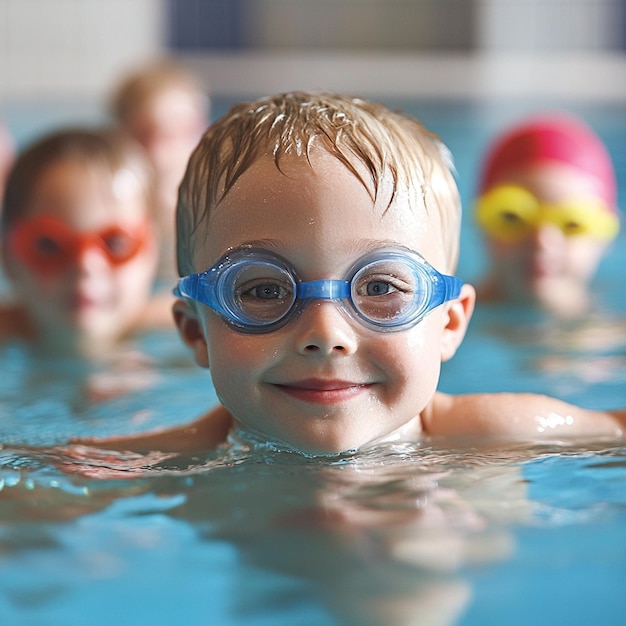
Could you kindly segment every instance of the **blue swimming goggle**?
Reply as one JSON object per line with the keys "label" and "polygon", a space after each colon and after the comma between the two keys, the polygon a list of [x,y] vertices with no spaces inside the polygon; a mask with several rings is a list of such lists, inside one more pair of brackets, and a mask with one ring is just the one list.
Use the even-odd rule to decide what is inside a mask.
{"label": "blue swimming goggle", "polygon": [[417,324],[429,312],[444,302],[458,298],[463,281],[455,277],[441,274],[417,253],[400,248],[385,248],[368,253],[359,259],[348,272],[345,280],[326,279],[310,281],[301,281],[291,264],[281,257],[265,249],[245,248],[228,252],[208,270],[180,278],[174,292],[177,297],[192,299],[208,306],[237,330],[244,333],[265,333],[279,329],[300,313],[307,303],[313,300],[336,300],[342,309],[365,326],[376,331],[389,332],[404,330]]}

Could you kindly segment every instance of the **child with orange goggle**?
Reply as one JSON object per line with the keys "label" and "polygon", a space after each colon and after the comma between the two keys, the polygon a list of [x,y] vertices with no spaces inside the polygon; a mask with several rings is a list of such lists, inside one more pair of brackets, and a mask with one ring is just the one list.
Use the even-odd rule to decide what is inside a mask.
{"label": "child with orange goggle", "polygon": [[560,316],[575,318],[589,309],[589,285],[600,262],[620,228],[616,204],[616,181],[611,159],[605,146],[596,134],[581,121],[568,114],[550,114],[531,118],[509,129],[497,139],[489,149],[482,168],[475,217],[483,231],[491,262],[490,273],[477,289],[481,301],[527,301]]}
{"label": "child with orange goggle", "polygon": [[0,338],[19,337],[50,353],[91,354],[107,349],[141,325],[170,323],[169,303],[152,301],[151,292],[158,260],[158,246],[150,214],[151,171],[141,149],[130,139],[116,132],[78,128],[58,131],[39,139],[19,155],[7,180],[2,213],[2,255],[4,267],[16,300],[0,308]]}

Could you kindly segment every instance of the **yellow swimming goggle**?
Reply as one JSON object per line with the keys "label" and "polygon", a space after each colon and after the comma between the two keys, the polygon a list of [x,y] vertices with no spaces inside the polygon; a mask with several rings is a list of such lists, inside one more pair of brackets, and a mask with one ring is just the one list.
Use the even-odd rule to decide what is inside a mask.
{"label": "yellow swimming goggle", "polygon": [[525,188],[515,185],[500,185],[483,194],[477,201],[476,218],[479,225],[490,235],[502,241],[516,241],[524,238],[540,225],[550,224],[558,228],[567,236],[585,235],[605,240],[614,238],[619,230],[619,219],[600,198],[585,198],[557,204],[543,204]]}

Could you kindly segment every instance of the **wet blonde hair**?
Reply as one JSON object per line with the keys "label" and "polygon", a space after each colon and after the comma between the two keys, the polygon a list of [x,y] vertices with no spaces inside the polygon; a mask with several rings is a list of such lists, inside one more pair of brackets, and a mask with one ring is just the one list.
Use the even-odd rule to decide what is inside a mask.
{"label": "wet blonde hair", "polygon": [[453,175],[450,154],[439,138],[415,120],[379,104],[326,92],[291,92],[236,105],[207,130],[191,157],[179,191],[177,211],[177,245],[179,274],[186,275],[205,268],[193,268],[192,257],[200,225],[207,221],[211,211],[224,197],[244,172],[263,156],[272,155],[279,170],[282,157],[289,155],[301,156],[307,160],[313,147],[324,149],[341,161],[377,200],[384,179],[391,177],[394,192],[387,206],[392,204],[401,186],[409,191],[411,201],[423,202],[430,214],[441,220],[447,264],[446,271],[453,272],[458,260],[461,210],[459,194]]}

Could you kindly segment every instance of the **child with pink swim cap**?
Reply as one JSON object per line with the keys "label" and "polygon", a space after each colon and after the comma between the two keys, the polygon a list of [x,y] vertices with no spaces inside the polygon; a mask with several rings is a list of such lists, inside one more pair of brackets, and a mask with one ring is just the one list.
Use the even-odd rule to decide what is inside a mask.
{"label": "child with pink swim cap", "polygon": [[494,142],[488,151],[482,169],[476,205],[476,219],[483,231],[487,249],[492,261],[489,274],[477,288],[480,301],[526,301],[560,317],[576,317],[588,312],[590,304],[589,286],[600,262],[619,229],[615,173],[607,149],[595,133],[580,120],[569,114],[549,114],[530,118],[509,129]]}

